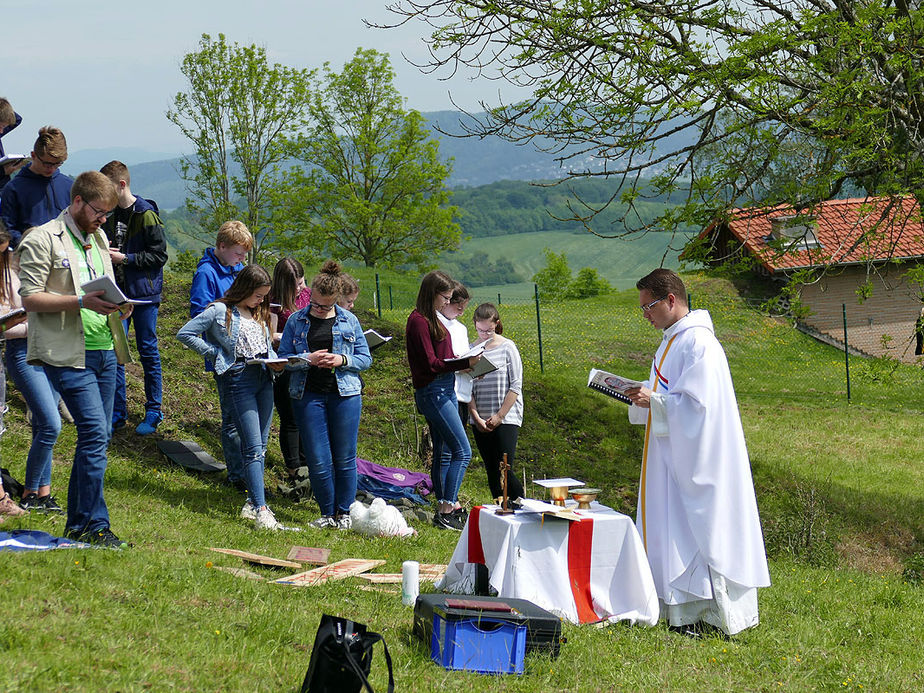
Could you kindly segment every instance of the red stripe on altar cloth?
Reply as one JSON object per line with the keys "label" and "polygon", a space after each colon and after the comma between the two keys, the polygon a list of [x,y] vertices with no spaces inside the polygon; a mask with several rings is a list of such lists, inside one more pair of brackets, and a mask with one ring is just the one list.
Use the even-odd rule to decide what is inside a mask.
{"label": "red stripe on altar cloth", "polygon": [[483,506],[474,506],[470,512],[468,523],[468,563],[485,565],[485,560],[480,531],[480,513]]}
{"label": "red stripe on altar cloth", "polygon": [[[568,568],[570,585],[580,623],[598,622],[600,618],[593,609],[590,583],[593,531],[593,518],[586,518],[579,521],[569,522],[568,550]],[[471,552],[471,534],[469,545]]]}

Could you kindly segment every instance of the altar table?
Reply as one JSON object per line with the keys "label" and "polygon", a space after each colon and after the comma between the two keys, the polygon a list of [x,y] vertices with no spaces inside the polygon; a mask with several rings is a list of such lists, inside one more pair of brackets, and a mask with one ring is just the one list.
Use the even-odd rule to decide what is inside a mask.
{"label": "altar table", "polygon": [[523,598],[573,623],[626,620],[652,626],[656,624],[659,614],[658,598],[642,543],[633,521],[628,517],[596,503],[593,510],[576,511],[583,519],[572,521],[520,511],[510,515],[497,515],[494,507],[479,506],[472,509],[444,576],[436,586],[444,592],[472,594],[475,588],[476,564],[486,565],[490,583],[500,597]]}

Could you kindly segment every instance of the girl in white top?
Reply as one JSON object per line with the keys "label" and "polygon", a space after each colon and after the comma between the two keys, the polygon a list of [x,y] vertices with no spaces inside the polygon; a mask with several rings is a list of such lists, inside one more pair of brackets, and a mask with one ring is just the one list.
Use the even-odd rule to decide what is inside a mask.
{"label": "girl in white top", "polygon": [[177,335],[180,341],[196,352],[213,360],[216,373],[229,399],[241,443],[244,475],[248,488],[248,498],[241,512],[242,519],[253,520],[257,529],[283,529],[266,504],[264,488],[265,455],[273,410],[273,377],[269,370],[282,371],[285,363],[247,363],[255,359],[272,359],[277,356],[272,347],[268,295],[271,285],[270,277],[262,267],[252,264],[242,269],[225,295],[183,326]]}
{"label": "girl in white top", "polygon": [[519,430],[523,419],[522,377],[523,373],[522,361],[515,343],[502,336],[503,328],[497,308],[492,303],[483,303],[476,308],[473,318],[479,341],[488,340],[483,354],[497,369],[474,380],[472,401],[468,405],[476,445],[485,464],[492,498],[499,498],[502,494],[500,466],[506,452],[509,468],[507,475],[508,483],[508,496],[512,500],[523,496],[523,488],[513,470],[513,466]]}

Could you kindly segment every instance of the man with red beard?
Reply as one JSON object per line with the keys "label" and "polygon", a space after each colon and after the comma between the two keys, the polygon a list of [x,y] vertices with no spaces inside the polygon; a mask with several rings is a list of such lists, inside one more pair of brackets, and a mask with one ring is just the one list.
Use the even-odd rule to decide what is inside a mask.
{"label": "man with red beard", "polygon": [[102,173],[91,171],[78,175],[70,191],[70,204],[55,219],[35,228],[24,237],[18,248],[23,305],[29,315],[27,359],[30,364],[41,365],[74,416],[78,435],[68,490],[66,537],[112,548],[127,546],[110,529],[108,510],[103,497],[103,479],[107,464],[107,451],[110,437],[117,364],[130,360],[127,341],[119,319],[130,312],[132,306],[121,307],[102,299],[102,291],[84,293],[80,286],[101,275],[114,276],[106,236],[99,229],[117,204],[118,194],[112,182]]}

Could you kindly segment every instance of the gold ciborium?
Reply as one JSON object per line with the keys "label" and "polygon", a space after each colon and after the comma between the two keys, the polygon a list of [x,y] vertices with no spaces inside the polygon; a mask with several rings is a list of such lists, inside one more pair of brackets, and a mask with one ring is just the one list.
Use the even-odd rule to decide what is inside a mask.
{"label": "gold ciborium", "polygon": [[565,502],[568,496],[568,486],[556,486],[548,488],[551,499],[554,505],[558,506],[565,507],[566,503]]}
{"label": "gold ciborium", "polygon": [[573,499],[578,502],[578,509],[585,510],[589,510],[591,507],[590,503],[594,501],[601,490],[594,488],[577,488],[569,491]]}

